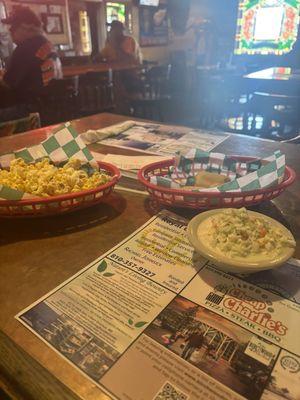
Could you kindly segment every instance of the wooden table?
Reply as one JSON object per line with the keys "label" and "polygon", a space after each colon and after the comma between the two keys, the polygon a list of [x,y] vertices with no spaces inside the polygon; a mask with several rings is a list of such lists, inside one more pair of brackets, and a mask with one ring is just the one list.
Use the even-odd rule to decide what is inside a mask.
{"label": "wooden table", "polygon": [[64,77],[68,77],[85,74],[85,73],[90,72],[103,72],[128,70],[133,69],[140,68],[140,66],[135,64],[129,63],[122,63],[118,62],[110,63],[106,63],[102,62],[104,63],[97,63],[95,64],[93,63],[81,65],[65,66],[63,66],[63,75]]}
{"label": "wooden table", "polygon": [[261,70],[245,75],[244,77],[251,85],[253,90],[265,90],[271,93],[280,93],[291,96],[292,95],[299,97],[300,81],[300,70],[290,68],[280,67],[274,67]]}
{"label": "wooden table", "polygon": [[[108,398],[97,387],[17,321],[13,317],[20,311],[54,288],[122,240],[149,219],[151,215],[144,195],[122,191],[118,191],[102,205],[64,216],[39,219],[11,220],[0,219],[1,226],[0,237],[0,303],[1,307],[0,322],[0,372],[19,385],[26,394],[37,400],[52,400],[77,399],[96,400]],[[278,143],[236,135],[232,135],[216,149],[231,154],[263,156],[279,148],[286,154],[288,164],[300,174],[299,146]],[[267,203],[257,207],[260,211],[273,216],[290,227],[297,240],[296,256],[300,258],[300,185],[297,181],[287,192],[271,203]],[[44,128],[34,131],[0,139],[0,153],[38,143],[49,134],[50,128]],[[90,129],[103,127],[126,120],[126,117],[109,114],[101,114],[74,121],[74,125],[79,132]],[[99,145],[92,145],[92,150],[112,151]]]}
{"label": "wooden table", "polygon": [[300,82],[300,70],[296,70],[286,67],[271,67],[273,68],[269,68],[251,73],[246,75],[245,78],[261,80],[278,80],[293,81]]}

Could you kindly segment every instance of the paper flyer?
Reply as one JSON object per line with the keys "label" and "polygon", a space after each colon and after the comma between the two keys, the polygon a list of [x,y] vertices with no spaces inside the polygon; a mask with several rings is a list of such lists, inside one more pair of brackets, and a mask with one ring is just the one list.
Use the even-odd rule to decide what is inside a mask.
{"label": "paper flyer", "polygon": [[[222,272],[194,252],[187,239],[186,230],[188,221],[173,213],[162,211],[130,236],[55,289],[19,313],[16,318],[36,335],[112,398],[123,400],[179,400],[224,399],[275,400],[279,399],[300,400],[300,345],[299,341],[300,309],[295,282],[299,277],[297,262],[293,260],[277,270],[246,276],[236,276]],[[285,290],[280,290],[280,281],[283,276]],[[268,281],[271,287],[264,284]]]}
{"label": "paper flyer", "polygon": [[116,154],[106,154],[102,159],[102,161],[114,164],[119,168],[125,171],[133,170],[137,172],[138,170],[151,163],[160,162],[165,161],[170,159],[170,157],[152,156],[142,155],[144,156],[128,156]]}
{"label": "paper flyer", "polygon": [[[184,152],[196,147],[205,151],[210,151],[229,137],[230,133],[216,132],[211,132],[206,130],[194,129],[190,129],[177,126],[171,126],[149,123],[135,122],[134,125],[121,132],[117,128],[117,133],[105,139],[101,140],[101,144],[123,148],[129,148],[141,152],[173,157],[175,153],[179,151]],[[113,126],[110,130],[113,131]]]}

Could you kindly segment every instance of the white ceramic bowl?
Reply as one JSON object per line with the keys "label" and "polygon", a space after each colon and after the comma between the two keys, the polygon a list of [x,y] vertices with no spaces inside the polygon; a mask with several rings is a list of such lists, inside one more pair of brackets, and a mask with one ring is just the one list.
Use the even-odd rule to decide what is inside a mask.
{"label": "white ceramic bowl", "polygon": [[[212,248],[197,236],[198,228],[205,220],[228,209],[218,209],[216,210],[212,210],[201,213],[193,218],[189,223],[187,229],[188,239],[197,252],[204,257],[213,262],[216,266],[225,271],[242,274],[243,273],[254,273],[260,271],[278,267],[291,258],[296,248],[287,247],[282,249],[280,255],[272,258],[264,256],[258,261],[237,259],[226,255]],[[286,235],[295,240],[291,232],[281,224],[275,220],[262,214],[248,210],[248,213],[253,214],[255,217],[267,220],[270,223],[283,231]]]}

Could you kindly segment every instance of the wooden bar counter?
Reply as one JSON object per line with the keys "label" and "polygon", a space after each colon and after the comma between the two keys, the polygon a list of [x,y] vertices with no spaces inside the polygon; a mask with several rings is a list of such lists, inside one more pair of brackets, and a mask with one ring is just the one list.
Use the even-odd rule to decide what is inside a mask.
{"label": "wooden bar counter", "polygon": [[64,66],[63,67],[63,76],[66,77],[70,77],[84,74],[88,72],[107,72],[111,71],[115,72],[125,70],[140,68],[141,66],[134,64],[116,62],[112,63],[103,63],[105,62],[101,63],[78,65]]}
{"label": "wooden bar counter", "polygon": [[[17,386],[24,399],[29,398],[41,400],[55,400],[74,399],[99,400],[107,398],[93,382],[84,377],[81,373],[22,325],[14,317],[17,313],[44,295],[118,243],[148,220],[151,216],[146,195],[119,190],[102,204],[91,208],[62,216],[32,219],[0,219],[0,303],[1,307],[0,322],[0,374]],[[232,135],[216,149],[231,154],[259,156],[266,155],[279,148],[286,154],[287,163],[300,174],[299,146],[284,144]],[[297,239],[296,257],[300,258],[300,215],[299,211],[300,197],[300,186],[298,181],[278,199],[255,208],[274,217],[289,227]],[[43,128],[38,130],[0,139],[0,153],[41,142],[52,129]],[[100,128],[123,121],[129,118],[110,114],[101,114],[74,121],[75,128],[80,132],[90,129]],[[109,151],[100,145],[92,145],[91,149]]]}

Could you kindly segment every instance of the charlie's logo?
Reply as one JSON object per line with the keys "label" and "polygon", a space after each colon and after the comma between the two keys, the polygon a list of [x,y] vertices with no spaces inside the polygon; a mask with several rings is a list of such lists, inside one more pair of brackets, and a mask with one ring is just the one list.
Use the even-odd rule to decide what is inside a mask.
{"label": "charlie's logo", "polygon": [[229,290],[227,286],[225,285],[219,284],[221,285],[217,285],[214,289],[213,292],[211,292],[207,295],[206,300],[210,301],[212,303],[219,305],[222,301],[224,299],[225,295],[228,291]]}
{"label": "charlie's logo", "polygon": [[231,297],[226,298],[223,302],[224,307],[234,312],[259,325],[277,333],[279,335],[284,336],[288,328],[279,321],[272,320],[271,315],[262,311],[267,308],[267,304],[263,301],[260,301],[247,295],[241,289],[235,288],[229,291],[227,295]]}

